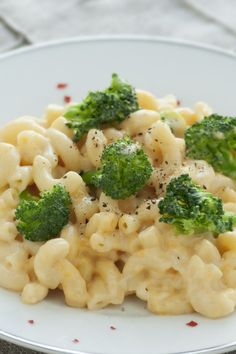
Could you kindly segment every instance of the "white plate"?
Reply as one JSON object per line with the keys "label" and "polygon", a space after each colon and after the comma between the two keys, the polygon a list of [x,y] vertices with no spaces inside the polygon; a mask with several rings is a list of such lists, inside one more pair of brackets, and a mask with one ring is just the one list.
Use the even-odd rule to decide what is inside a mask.
{"label": "white plate", "polygon": [[[137,87],[149,90],[159,96],[173,92],[184,104],[191,104],[200,99],[204,100],[214,107],[215,112],[227,114],[235,114],[236,57],[218,50],[189,44],[164,40],[121,38],[111,39],[102,38],[87,40],[73,40],[65,42],[59,42],[21,50],[2,56],[0,60],[0,110],[1,124],[23,114],[41,115],[45,106],[51,102],[62,103],[64,94],[70,95],[76,100],[83,97],[89,89],[95,89],[107,86],[112,72],[117,72]],[[210,320],[194,314],[182,316],[156,316],[146,311],[144,303],[130,299],[124,305],[125,311],[120,307],[114,307],[94,312],[66,307],[60,295],[52,295],[42,303],[32,306],[22,304],[17,294],[0,289],[0,333],[2,338],[28,347],[52,353],[141,354],[208,353],[222,353],[236,346],[236,314],[217,320]],[[66,82],[70,85],[65,91],[56,89],[57,82]],[[191,328],[185,324],[194,319],[199,325]],[[34,320],[35,324],[30,324],[27,320]],[[78,339],[80,343],[75,343],[73,339]],[[116,327],[115,331],[110,326]]]}

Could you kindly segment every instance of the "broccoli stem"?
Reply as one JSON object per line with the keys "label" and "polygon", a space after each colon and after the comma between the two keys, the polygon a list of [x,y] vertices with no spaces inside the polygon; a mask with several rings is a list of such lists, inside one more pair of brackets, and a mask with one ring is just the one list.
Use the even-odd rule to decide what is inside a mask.
{"label": "broccoli stem", "polygon": [[231,212],[225,212],[225,213],[222,218],[225,223],[229,222],[229,219],[232,224],[232,226],[236,226],[236,215]]}
{"label": "broccoli stem", "polygon": [[39,199],[39,197],[33,195],[27,190],[25,190],[21,192],[19,196],[20,198],[20,200],[33,201],[33,200],[38,201]]}
{"label": "broccoli stem", "polygon": [[100,178],[101,180],[102,175],[100,170],[91,170],[93,171],[88,171],[83,173],[81,176],[84,182],[89,185],[94,185],[95,187],[99,187],[100,183]]}
{"label": "broccoli stem", "polygon": [[228,176],[233,179],[236,179],[236,161],[235,157],[232,152],[224,150],[225,151],[223,151],[219,149],[216,153],[215,156],[215,167],[216,171],[221,172],[227,176]]}

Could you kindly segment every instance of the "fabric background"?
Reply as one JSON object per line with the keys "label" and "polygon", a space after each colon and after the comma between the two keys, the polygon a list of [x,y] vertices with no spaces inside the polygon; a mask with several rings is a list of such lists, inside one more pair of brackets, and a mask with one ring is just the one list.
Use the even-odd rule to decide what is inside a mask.
{"label": "fabric background", "polygon": [[[191,40],[215,45],[230,50],[236,50],[236,0],[106,0],[42,0],[38,1],[32,0],[0,0],[0,53],[23,46],[48,40],[59,39],[83,35],[103,35],[116,34],[162,36]],[[0,340],[0,354],[29,354],[38,353]]]}

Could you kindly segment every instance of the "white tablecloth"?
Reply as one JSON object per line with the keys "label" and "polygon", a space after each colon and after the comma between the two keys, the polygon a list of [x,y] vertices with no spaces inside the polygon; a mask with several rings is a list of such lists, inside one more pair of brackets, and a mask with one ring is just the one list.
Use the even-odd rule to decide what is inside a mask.
{"label": "white tablecloth", "polygon": [[217,45],[225,48],[236,49],[236,0],[230,0],[42,0],[38,1],[32,0],[0,0],[0,50],[5,50],[29,43],[33,43],[48,40],[83,35],[112,34],[144,34],[153,36],[160,35],[183,38]]}
{"label": "white tablecloth", "polygon": [[[236,50],[236,0],[37,0],[0,0],[0,52],[23,46],[48,40],[84,35],[131,34],[138,34],[154,36],[158,35],[185,39],[208,43],[232,50]],[[0,341],[0,354],[9,354],[15,353],[24,354],[37,353],[32,351]]]}

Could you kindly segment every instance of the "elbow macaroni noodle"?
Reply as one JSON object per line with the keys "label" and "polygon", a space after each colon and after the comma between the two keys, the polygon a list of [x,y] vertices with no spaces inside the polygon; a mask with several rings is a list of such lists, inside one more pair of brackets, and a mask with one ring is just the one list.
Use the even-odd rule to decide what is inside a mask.
{"label": "elbow macaroni noodle", "polygon": [[[19,292],[24,303],[34,304],[46,298],[49,290],[58,288],[63,291],[66,304],[75,307],[87,307],[92,310],[104,307],[110,304],[122,304],[126,295],[133,294],[147,302],[147,309],[158,314],[183,314],[195,311],[205,316],[213,318],[224,316],[234,311],[236,300],[236,230],[222,234],[216,239],[210,233],[188,237],[183,235],[176,236],[171,226],[159,222],[158,198],[163,196],[165,188],[171,177],[187,172],[194,181],[221,198],[227,210],[236,212],[236,183],[229,178],[217,173],[204,161],[193,161],[184,157],[184,131],[187,127],[211,114],[211,108],[203,102],[198,102],[193,109],[179,106],[175,97],[171,95],[158,99],[149,92],[137,90],[137,96],[141,109],[115,127],[106,127],[102,129],[91,129],[81,143],[77,145],[72,142],[72,131],[65,125],[64,106],[49,105],[42,120],[27,115],[9,123],[0,130],[0,286]],[[125,135],[130,135],[133,139],[141,144],[149,157],[154,169],[150,179],[142,191],[124,201],[113,200],[102,192],[91,195],[89,190],[78,173],[99,167],[101,154],[106,145]],[[71,196],[73,212],[70,221],[63,229],[58,237],[45,242],[33,242],[25,240],[17,231],[14,214],[19,201],[19,194],[29,186],[36,188],[40,191],[50,190],[56,183],[62,183]],[[166,111],[174,113],[180,119],[175,122],[175,129],[179,133],[175,136],[170,128],[161,118],[161,114]]]}

